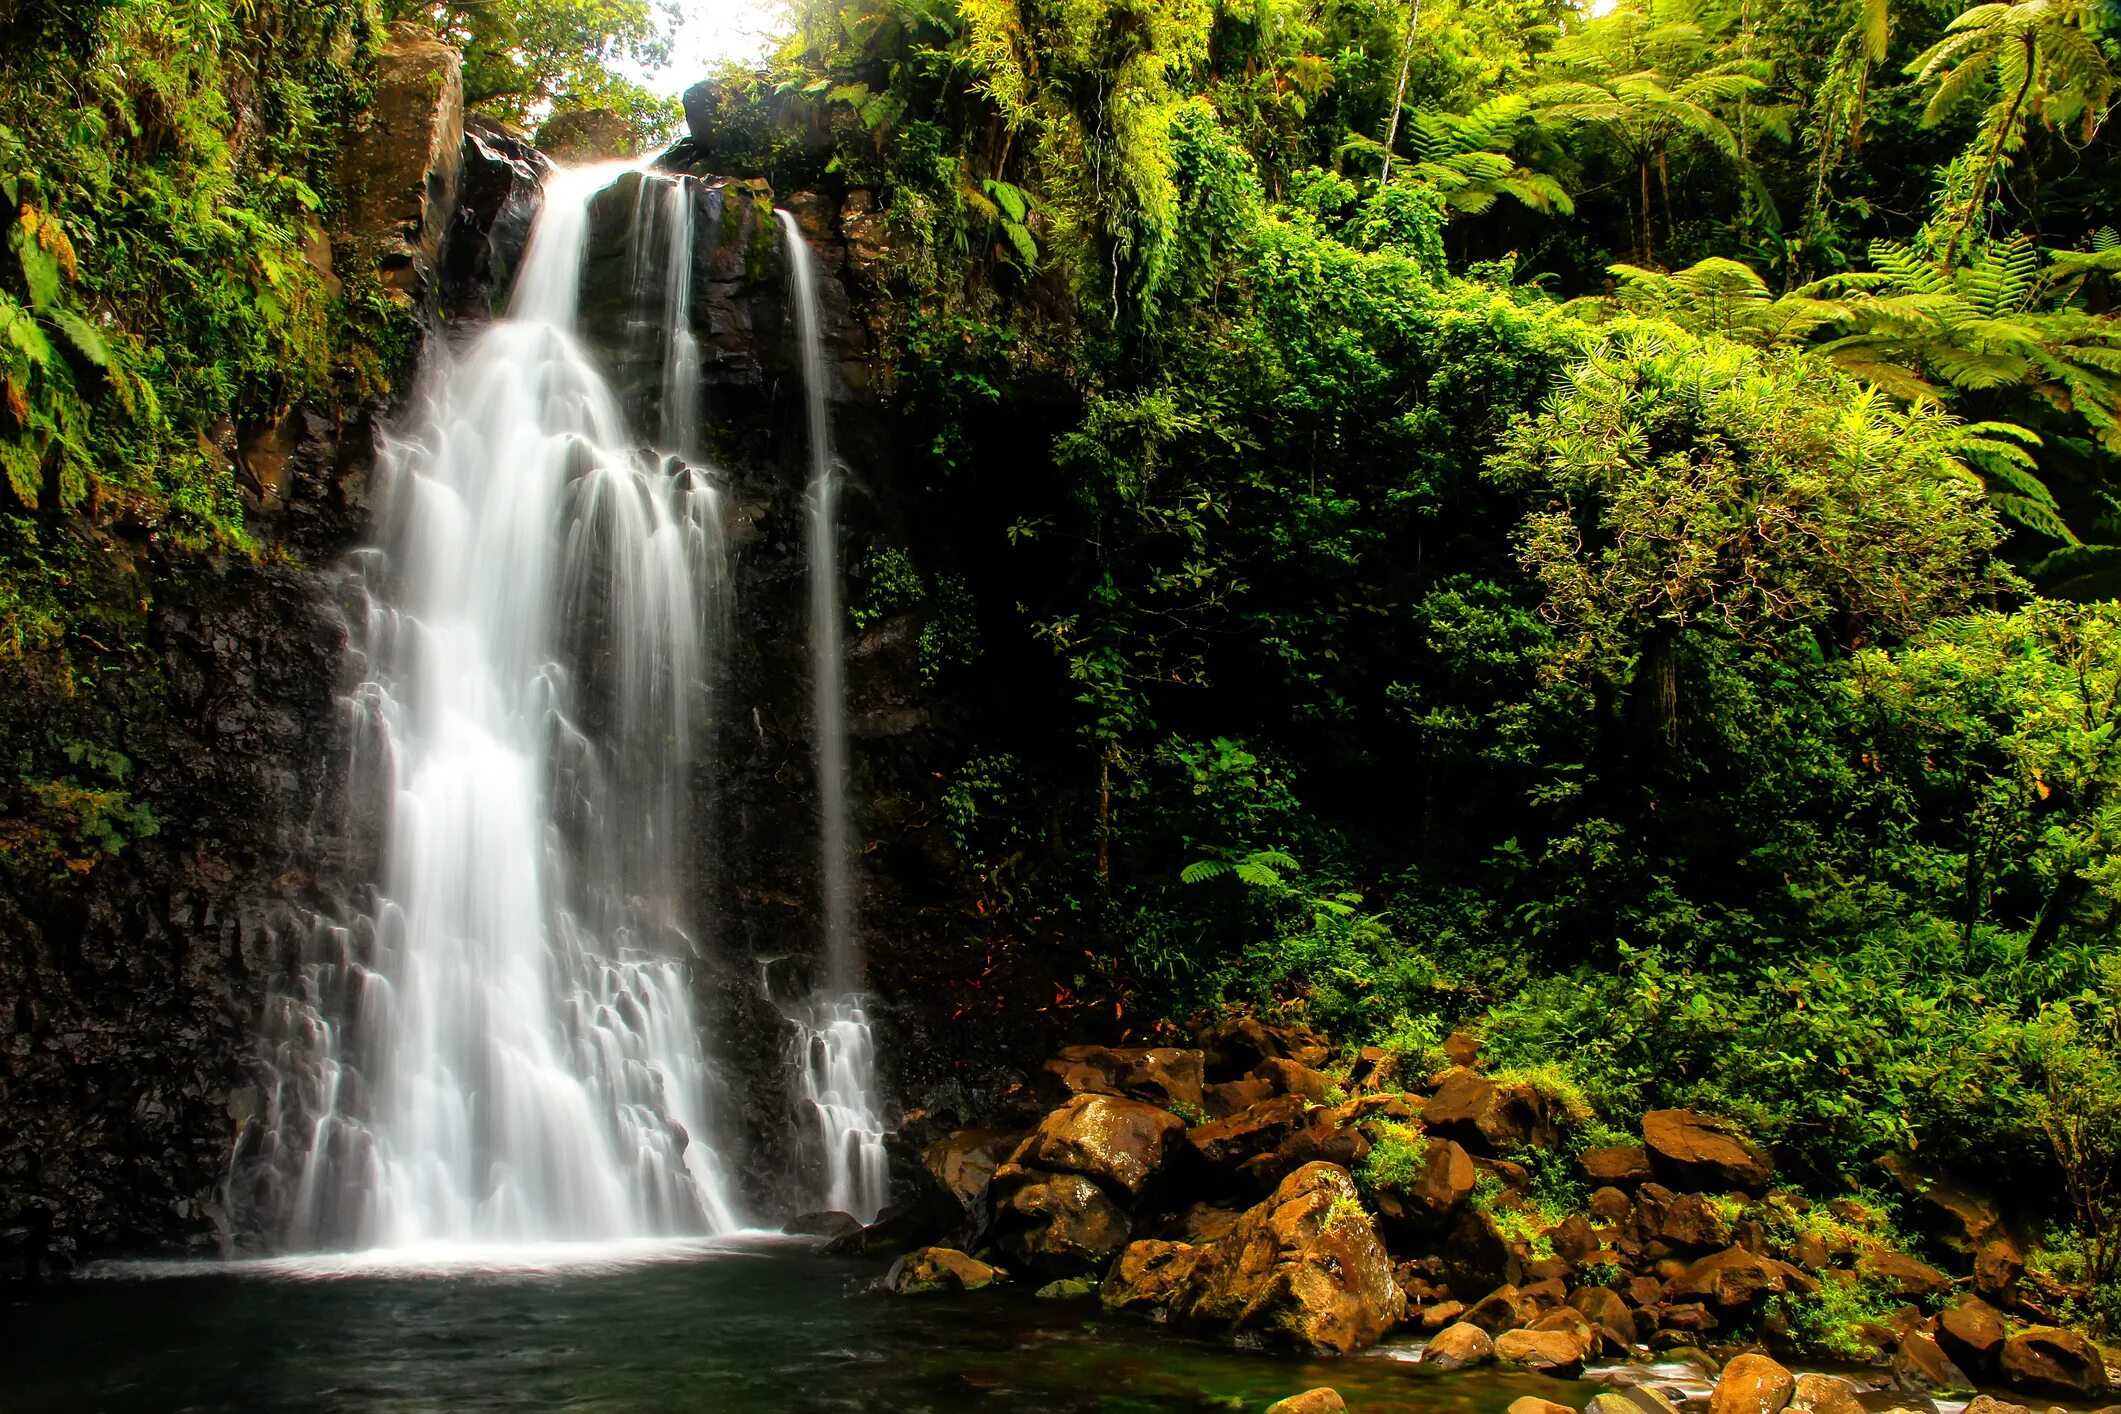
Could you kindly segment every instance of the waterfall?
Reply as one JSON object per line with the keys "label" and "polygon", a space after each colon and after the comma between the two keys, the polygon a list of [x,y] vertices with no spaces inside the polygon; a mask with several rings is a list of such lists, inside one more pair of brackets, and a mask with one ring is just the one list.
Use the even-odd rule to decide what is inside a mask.
{"label": "waterfall", "polygon": [[884,1204],[886,1184],[885,1127],[879,1111],[873,1038],[862,996],[861,961],[855,928],[845,709],[843,621],[837,550],[841,477],[831,438],[827,378],[814,259],[792,213],[777,210],[786,248],[800,343],[810,469],[806,500],[814,745],[820,813],[820,967],[813,997],[795,1016],[802,1096],[815,1115],[825,1168],[824,1205],[871,1222]]}
{"label": "waterfall", "polygon": [[355,557],[360,610],[351,626],[354,799],[381,813],[382,836],[372,904],[320,927],[297,991],[278,1002],[276,1088],[267,1101],[281,1168],[295,1175],[284,1198],[284,1243],[297,1249],[607,1240],[728,1231],[738,1222],[715,1142],[714,1083],[690,982],[701,948],[687,900],[692,765],[704,745],[728,576],[721,495],[697,457],[698,351],[690,328],[694,189],[687,179],[641,175],[638,202],[656,205],[661,278],[638,336],[660,339],[663,415],[651,432],[635,429],[578,336],[581,272],[593,201],[619,174],[607,167],[552,174],[509,311],[461,351],[436,350],[427,369],[422,410],[382,445],[378,547]]}

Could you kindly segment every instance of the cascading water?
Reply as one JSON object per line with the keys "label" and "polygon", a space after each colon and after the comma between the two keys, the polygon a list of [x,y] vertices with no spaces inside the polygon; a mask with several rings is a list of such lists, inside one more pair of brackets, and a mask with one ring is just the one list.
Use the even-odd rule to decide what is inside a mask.
{"label": "cascading water", "polygon": [[698,356],[690,327],[693,193],[687,179],[642,175],[638,200],[660,205],[660,272],[641,320],[662,343],[663,413],[653,438],[636,434],[577,336],[580,273],[593,199],[618,172],[579,168],[551,176],[508,316],[430,367],[424,417],[383,448],[382,548],[357,557],[363,616],[353,625],[355,793],[380,805],[385,835],[374,903],[350,924],[324,928],[300,994],[283,999],[273,1121],[293,1188],[284,1198],[284,1243],[298,1249],[605,1240],[726,1231],[737,1221],[715,1148],[712,1082],[687,976],[698,950],[684,888],[690,765],[702,742],[727,574],[720,495],[696,461]]}
{"label": "cascading water", "polygon": [[843,621],[837,553],[841,475],[832,444],[816,270],[812,255],[793,215],[778,210],[790,272],[800,343],[811,473],[806,496],[810,639],[816,767],[821,819],[820,892],[821,958],[814,994],[797,1015],[801,1094],[815,1115],[825,1171],[824,1205],[871,1222],[883,1207],[887,1183],[884,1123],[879,1111],[873,1036],[862,996],[861,960],[855,930],[843,664]]}

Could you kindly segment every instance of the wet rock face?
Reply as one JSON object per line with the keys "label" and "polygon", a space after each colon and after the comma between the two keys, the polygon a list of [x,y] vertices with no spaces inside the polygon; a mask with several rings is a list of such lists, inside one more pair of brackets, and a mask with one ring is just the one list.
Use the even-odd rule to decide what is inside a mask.
{"label": "wet rock face", "polygon": [[345,205],[350,250],[356,260],[373,261],[385,288],[415,304],[432,293],[437,262],[454,218],[461,169],[464,127],[461,63],[457,50],[415,23],[393,22],[378,68],[374,103],[342,153],[338,174]]}
{"label": "wet rock face", "polygon": [[521,131],[475,115],[467,117],[458,204],[442,259],[441,286],[444,307],[453,317],[474,317],[500,312],[524,253],[540,201],[540,184],[550,164]]}

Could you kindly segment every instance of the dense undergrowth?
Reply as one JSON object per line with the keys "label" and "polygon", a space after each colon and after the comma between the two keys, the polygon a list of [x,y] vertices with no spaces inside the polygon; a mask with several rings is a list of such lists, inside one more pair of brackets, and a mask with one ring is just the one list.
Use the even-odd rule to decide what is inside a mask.
{"label": "dense undergrowth", "polygon": [[973,926],[1059,966],[1063,999],[1136,1030],[1234,1002],[1284,1012],[1427,1066],[1450,1028],[1479,1027],[1489,1056],[1570,1097],[1580,1143],[1657,1105],[1694,1104],[1738,1118],[1816,1192],[1879,1186],[1878,1157],[1907,1149],[2019,1195],[2086,1315],[2121,1316],[2121,949],[2116,949],[2121,611],[2109,602],[2119,325],[2110,317],[2112,35],[2099,8],[1627,0],[1597,19],[1568,5],[1164,0],[855,0],[810,6],[776,59],[693,97],[712,155],[788,186],[867,187],[891,224],[899,407],[928,442],[913,558],[870,567],[879,609],[926,585],[959,650],[934,675],[983,712],[944,805],[980,883]]}

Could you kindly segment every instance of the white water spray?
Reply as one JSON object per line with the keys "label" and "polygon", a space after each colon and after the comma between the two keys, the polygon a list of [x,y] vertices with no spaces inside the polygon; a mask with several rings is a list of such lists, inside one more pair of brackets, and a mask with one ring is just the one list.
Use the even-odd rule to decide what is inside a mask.
{"label": "white water spray", "polygon": [[688,982],[697,947],[684,889],[690,766],[702,743],[727,571],[720,496],[696,458],[698,355],[690,329],[692,192],[686,179],[642,176],[638,199],[663,203],[664,275],[652,321],[662,342],[663,416],[649,449],[577,337],[580,273],[593,198],[620,174],[609,168],[556,171],[550,179],[508,317],[431,366],[423,416],[383,448],[382,548],[357,558],[366,616],[353,626],[356,791],[372,791],[386,824],[375,908],[349,926],[326,929],[300,995],[283,1004],[278,1135],[298,1151],[283,1240],[295,1249],[608,1241],[727,1231],[737,1224],[714,1140],[713,1085]]}
{"label": "white water spray", "polygon": [[810,636],[816,769],[821,818],[820,892],[821,966],[815,994],[793,1020],[798,1029],[800,1079],[803,1097],[815,1114],[825,1166],[825,1206],[871,1222],[884,1205],[887,1183],[884,1124],[878,1105],[874,1042],[862,995],[861,960],[855,926],[845,710],[843,623],[837,548],[841,475],[832,443],[815,261],[792,213],[778,211],[793,287],[802,362],[811,471],[806,497]]}

